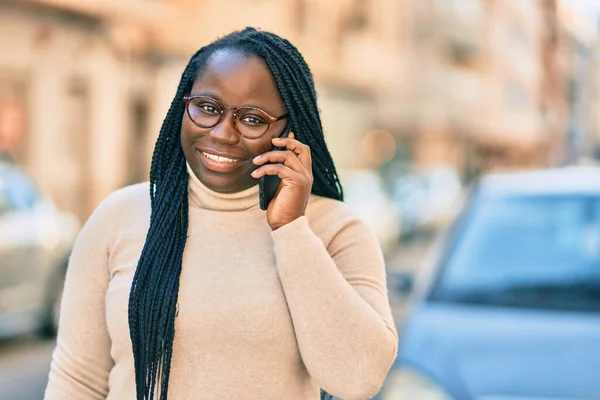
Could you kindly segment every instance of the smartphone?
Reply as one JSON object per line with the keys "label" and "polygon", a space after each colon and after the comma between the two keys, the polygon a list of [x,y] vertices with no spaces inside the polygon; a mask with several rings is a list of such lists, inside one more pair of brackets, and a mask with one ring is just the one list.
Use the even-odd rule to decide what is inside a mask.
{"label": "smartphone", "polygon": [[[273,198],[279,186],[281,179],[277,176],[265,175],[259,179],[259,205],[262,210],[266,210],[270,202]],[[283,138],[287,137],[291,129],[286,126],[282,133],[279,137]],[[285,149],[285,148],[273,146],[272,151],[280,151]]]}

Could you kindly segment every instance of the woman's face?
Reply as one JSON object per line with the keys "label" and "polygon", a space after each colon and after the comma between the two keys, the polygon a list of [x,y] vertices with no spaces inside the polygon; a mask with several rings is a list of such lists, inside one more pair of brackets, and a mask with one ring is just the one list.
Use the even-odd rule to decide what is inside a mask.
{"label": "woman's face", "polygon": [[[263,136],[256,139],[249,139],[241,136],[234,127],[232,111],[227,110],[217,125],[211,128],[201,128],[194,124],[186,111],[182,116],[181,142],[184,155],[194,173],[203,184],[214,191],[225,193],[239,192],[252,186],[258,182],[250,174],[256,167],[252,161],[255,156],[271,150],[272,146],[271,140],[281,134],[287,121],[285,118],[272,124]],[[272,116],[279,117],[288,112],[279,94],[273,76],[263,60],[257,57],[246,57],[233,50],[217,50],[210,58],[203,73],[195,79],[190,95],[200,95],[213,98],[226,107],[250,106],[260,108]],[[215,155],[229,159],[216,158]]]}

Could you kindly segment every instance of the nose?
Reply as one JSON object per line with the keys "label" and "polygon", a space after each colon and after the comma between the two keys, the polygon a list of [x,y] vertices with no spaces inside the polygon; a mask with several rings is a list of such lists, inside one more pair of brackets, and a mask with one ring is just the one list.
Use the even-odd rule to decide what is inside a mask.
{"label": "nose", "polygon": [[218,124],[213,127],[209,132],[209,136],[219,143],[231,145],[236,144],[239,140],[239,136],[236,129],[234,125],[234,120],[233,111],[229,110],[226,110]]}

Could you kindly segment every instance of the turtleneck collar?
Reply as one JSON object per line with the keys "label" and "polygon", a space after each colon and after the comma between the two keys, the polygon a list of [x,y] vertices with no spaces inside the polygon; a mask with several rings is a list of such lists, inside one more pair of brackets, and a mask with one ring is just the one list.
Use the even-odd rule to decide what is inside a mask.
{"label": "turtleneck collar", "polygon": [[200,182],[190,167],[186,162],[189,175],[189,188],[190,206],[197,207],[217,211],[241,211],[258,208],[258,195],[259,189],[258,184],[240,192],[232,193],[221,193],[213,191]]}

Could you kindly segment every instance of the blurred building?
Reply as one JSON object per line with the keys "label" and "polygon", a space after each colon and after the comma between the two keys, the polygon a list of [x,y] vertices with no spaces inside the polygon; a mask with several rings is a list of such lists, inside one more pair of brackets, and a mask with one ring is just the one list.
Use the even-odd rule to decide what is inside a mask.
{"label": "blurred building", "polygon": [[0,0],[0,42],[4,51],[0,56],[0,146],[31,172],[62,208],[76,211],[84,219],[101,199],[118,187],[147,178],[152,147],[182,71],[191,53],[222,34],[250,25],[274,31],[291,40],[302,50],[314,73],[329,147],[340,169],[377,168],[383,161],[425,169],[442,164],[451,166],[467,178],[495,165],[521,166],[557,164],[577,158],[587,151],[590,135],[600,137],[599,120],[589,112],[600,90],[587,88],[591,78],[599,88],[594,43],[578,32],[577,14],[563,3],[558,5],[552,0],[231,0],[226,3],[202,0]]}
{"label": "blurred building", "polygon": [[139,12],[125,3],[113,2],[115,7],[94,7],[92,2],[44,1],[0,1],[0,41],[3,51],[0,55],[0,144],[20,164],[27,168],[46,191],[50,192],[60,208],[71,210],[84,219],[102,197],[116,188],[144,177],[140,167],[146,163],[148,124],[148,114],[153,102],[156,83],[154,66],[148,57],[137,55],[144,40],[141,29],[151,16],[153,4],[144,5],[144,12]]}
{"label": "blurred building", "polygon": [[567,65],[566,46],[562,40],[556,5],[553,0],[514,1],[510,0],[427,0],[412,3],[413,9],[409,24],[412,42],[410,54],[410,82],[403,90],[395,88],[386,95],[386,107],[380,108],[388,129],[396,131],[412,151],[415,162],[425,167],[444,162],[455,166],[467,176],[498,166],[542,166],[558,162],[557,147],[561,149],[569,111],[567,91],[568,71],[573,66]]}
{"label": "blurred building", "polygon": [[84,2],[71,0],[0,0],[0,41],[5,52],[0,56],[0,145],[34,176],[56,201],[59,207],[77,212],[82,219],[111,191],[126,184],[146,179],[152,147],[182,71],[190,54],[199,47],[230,31],[250,25],[272,30],[288,38],[302,49],[315,73],[330,147],[342,168],[360,165],[360,139],[366,131],[376,125],[375,108],[378,89],[401,74],[400,42],[402,26],[386,16],[395,15],[400,19],[400,4],[393,0],[381,2],[338,1],[326,2],[290,0],[253,2],[233,0],[225,7],[218,2],[178,0],[148,2],[140,0],[89,0]]}
{"label": "blurred building", "polygon": [[[566,128],[562,139],[562,157],[563,163],[571,163],[594,156],[594,137],[597,131],[595,119],[598,112],[597,106],[600,93],[597,89],[599,70],[600,65],[595,61],[598,55],[597,50],[598,31],[600,26],[597,14],[592,19],[589,14],[594,15],[589,8],[574,8],[575,2],[562,1],[558,2],[557,10],[560,23],[559,28],[559,37],[563,45],[562,59],[566,66],[566,88],[567,109]],[[578,2],[585,5],[585,1]],[[590,13],[585,12],[589,9]]]}

